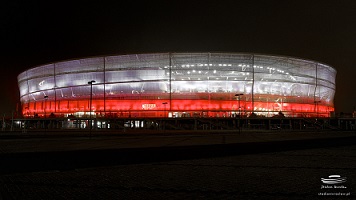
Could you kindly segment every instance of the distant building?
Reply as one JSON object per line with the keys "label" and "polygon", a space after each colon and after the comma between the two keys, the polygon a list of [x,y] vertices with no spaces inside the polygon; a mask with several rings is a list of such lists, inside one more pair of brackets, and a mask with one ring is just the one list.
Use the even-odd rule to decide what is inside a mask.
{"label": "distant building", "polygon": [[[18,81],[22,106],[22,112],[25,117],[42,116],[81,117],[88,116],[91,110],[93,117],[166,117],[233,117],[239,114],[246,116],[253,114],[269,117],[282,113],[286,117],[298,117],[329,116],[334,110],[333,98],[334,100],[336,70],[332,67],[318,62],[296,58],[277,56],[242,53],[159,53],[155,54],[145,54],[123,55],[88,58],[57,62],[36,67],[23,72],[18,77]],[[92,105],[90,109],[90,101],[92,97]],[[90,81],[94,81],[91,88]]]}

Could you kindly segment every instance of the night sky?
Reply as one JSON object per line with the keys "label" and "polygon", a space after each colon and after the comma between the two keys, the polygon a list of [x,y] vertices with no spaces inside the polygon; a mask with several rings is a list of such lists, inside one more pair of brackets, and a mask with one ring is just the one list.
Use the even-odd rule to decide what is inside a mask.
{"label": "night sky", "polygon": [[0,113],[9,115],[19,101],[19,93],[17,83],[17,75],[27,69],[38,65],[70,59],[95,56],[140,53],[173,52],[250,52],[291,56],[314,60],[333,66],[337,71],[335,106],[337,112],[351,113],[356,105],[356,1],[326,1],[299,0],[291,1],[282,0],[260,1],[240,1],[236,0],[226,1],[222,0],[212,1],[175,0],[149,1],[117,1],[113,3],[102,1],[84,1],[77,3],[62,1],[32,1],[6,0],[1,3],[0,10],[1,38],[0,49],[1,78],[0,82],[1,88]]}

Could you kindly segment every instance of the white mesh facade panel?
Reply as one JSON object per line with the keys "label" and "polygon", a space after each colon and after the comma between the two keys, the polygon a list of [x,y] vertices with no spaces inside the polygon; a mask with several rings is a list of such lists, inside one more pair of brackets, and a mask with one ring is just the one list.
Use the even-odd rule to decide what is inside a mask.
{"label": "white mesh facade panel", "polygon": [[[55,111],[68,109],[75,104],[63,103],[67,101],[76,101],[81,102],[79,110],[87,109],[88,105],[86,103],[91,94],[91,89],[88,82],[94,80],[92,89],[93,99],[98,100],[98,110],[105,110],[106,100],[125,99],[157,100],[190,99],[232,101],[236,100],[235,94],[240,93],[244,94],[244,101],[259,102],[291,103],[312,104],[317,101],[326,106],[332,106],[335,92],[335,86],[336,70],[330,66],[313,61],[287,57],[249,54],[229,53],[163,53],[161,54],[137,54],[89,58],[64,61],[36,67],[19,74],[18,79],[20,94],[20,100],[25,108],[27,104],[34,103],[32,107],[38,106],[38,102],[49,101],[55,101]],[[111,109],[116,105],[110,105]],[[44,96],[49,96],[45,100]]]}

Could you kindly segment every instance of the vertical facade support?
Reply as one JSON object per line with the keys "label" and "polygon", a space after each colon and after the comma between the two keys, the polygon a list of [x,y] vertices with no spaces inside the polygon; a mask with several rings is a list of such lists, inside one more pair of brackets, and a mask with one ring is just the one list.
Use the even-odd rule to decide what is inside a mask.
{"label": "vertical facade support", "polygon": [[172,109],[172,56],[170,52],[169,55],[169,103],[170,101],[169,106],[169,110],[171,113]]}
{"label": "vertical facade support", "polygon": [[103,79],[104,89],[103,88],[104,92],[103,90],[104,104],[104,116],[106,116],[106,58],[104,55],[103,60],[103,77],[104,81]]}
{"label": "vertical facade support", "polygon": [[56,84],[57,86],[56,81],[56,67],[54,63],[53,65],[53,69],[54,73],[53,71],[54,81],[54,89],[53,87],[54,91],[54,102],[55,100],[54,104],[55,102],[55,107],[54,111],[56,114],[57,110],[57,103],[56,102],[57,100],[56,95],[57,97],[56,92],[56,86],[57,88]]}
{"label": "vertical facade support", "polygon": [[[207,80],[208,86],[208,107],[207,116],[210,117],[209,115],[211,102],[210,87],[210,81],[209,76]],[[208,71],[210,74],[210,67],[211,53],[208,53]]]}
{"label": "vertical facade support", "polygon": [[30,113],[29,114],[30,106],[30,93],[29,84],[28,71],[26,71],[26,77],[27,81],[26,79],[28,91],[28,100],[27,111],[29,115]]}
{"label": "vertical facade support", "polygon": [[315,67],[315,82],[314,97],[314,112],[317,113],[317,105],[318,101],[316,97],[317,88],[318,84],[318,77],[317,73],[318,75],[317,68],[318,70],[318,65],[316,62]]}
{"label": "vertical facade support", "polygon": [[252,100],[251,98],[252,102],[252,113],[254,113],[254,90],[255,78],[254,63],[254,54],[252,54],[252,90],[251,88],[252,92],[251,90],[252,94]]}

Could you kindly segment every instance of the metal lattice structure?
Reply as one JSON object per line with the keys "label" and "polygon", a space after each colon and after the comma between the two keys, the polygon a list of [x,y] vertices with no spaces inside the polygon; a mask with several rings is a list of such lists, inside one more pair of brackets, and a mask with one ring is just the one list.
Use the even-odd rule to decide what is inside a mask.
{"label": "metal lattice structure", "polygon": [[[282,112],[285,116],[296,117],[328,116],[334,109],[333,100],[335,92],[335,86],[336,70],[330,66],[318,62],[290,57],[237,53],[160,53],[156,54],[139,54],[97,57],[58,62],[40,66],[25,71],[18,76],[23,115],[27,117],[36,116],[64,116],[73,115],[78,117],[87,116],[91,113],[95,117],[101,116],[118,117],[181,117],[186,116],[219,117],[230,117],[240,113],[247,116],[253,113],[266,116],[272,116]],[[95,81],[91,87],[88,81]],[[236,94],[242,94],[237,99]]]}

